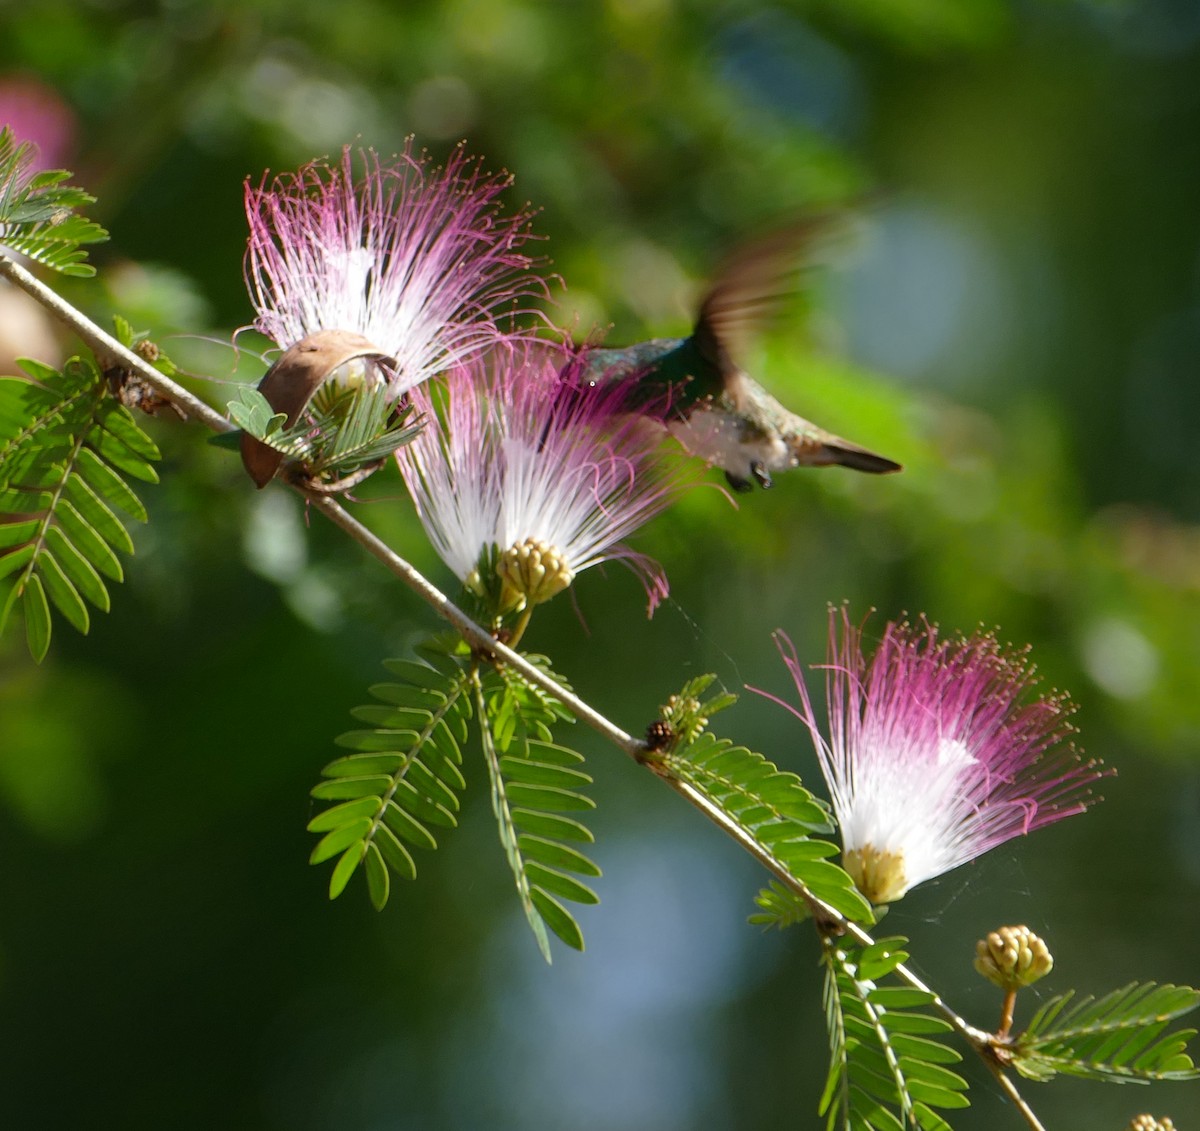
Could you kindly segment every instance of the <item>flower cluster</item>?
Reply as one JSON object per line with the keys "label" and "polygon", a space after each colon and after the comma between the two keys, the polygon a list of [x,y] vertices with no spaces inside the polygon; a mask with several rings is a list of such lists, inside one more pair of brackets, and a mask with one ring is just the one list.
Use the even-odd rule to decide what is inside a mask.
{"label": "flower cluster", "polygon": [[1024,655],[1004,650],[988,633],[955,640],[942,640],[935,625],[888,622],[873,657],[863,655],[861,629],[852,625],[845,608],[831,611],[827,691],[829,740],[822,736],[793,645],[781,632],[776,642],[799,691],[801,710],[792,709],[810,730],[842,835],[844,864],[865,896],[877,904],[897,900],[915,885],[953,869],[1012,838],[1084,810],[1093,800],[1090,787],[1103,773],[1094,762],[1084,762],[1068,742],[1070,705],[1060,696],[1028,699],[1034,674]]}
{"label": "flower cluster", "polygon": [[[491,602],[495,615],[531,608],[566,588],[578,572],[607,559],[623,559],[642,577],[652,607],[667,591],[659,566],[619,544],[620,540],[672,501],[684,480],[659,450],[663,430],[632,411],[631,382],[585,383],[577,351],[538,341],[515,325],[502,332],[496,321],[502,306],[515,315],[524,301],[546,290],[521,247],[529,237],[527,212],[502,217],[497,198],[509,179],[485,176],[459,149],[441,171],[412,155],[411,147],[388,164],[367,152],[361,176],[347,147],[338,166],[315,163],[245,191],[250,230],[245,272],[258,327],[285,351],[259,388],[290,425],[349,360],[385,370],[392,395],[408,394],[427,427],[397,457],[422,521],[437,550],[458,576]],[[279,463],[279,453],[267,450],[256,482],[265,483]],[[430,377],[445,374],[435,391],[422,388]],[[251,439],[242,445],[253,453],[264,446]]]}

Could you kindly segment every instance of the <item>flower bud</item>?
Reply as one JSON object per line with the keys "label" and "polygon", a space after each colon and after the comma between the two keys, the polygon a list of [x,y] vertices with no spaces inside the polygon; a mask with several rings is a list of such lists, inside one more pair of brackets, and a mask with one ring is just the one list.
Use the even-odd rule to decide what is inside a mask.
{"label": "flower bud", "polygon": [[1158,1119],[1148,1114],[1142,1114],[1135,1117],[1127,1126],[1126,1131],[1174,1131],[1174,1125],[1171,1119],[1166,1117]]}
{"label": "flower bud", "polygon": [[563,555],[556,548],[536,539],[528,538],[500,554],[495,570],[502,581],[501,609],[505,611],[521,609],[547,601],[571,585],[574,574]]}
{"label": "flower bud", "polygon": [[1008,926],[994,931],[976,944],[975,970],[1004,990],[1013,990],[1032,984],[1049,973],[1053,966],[1053,959],[1044,941],[1025,926]]}

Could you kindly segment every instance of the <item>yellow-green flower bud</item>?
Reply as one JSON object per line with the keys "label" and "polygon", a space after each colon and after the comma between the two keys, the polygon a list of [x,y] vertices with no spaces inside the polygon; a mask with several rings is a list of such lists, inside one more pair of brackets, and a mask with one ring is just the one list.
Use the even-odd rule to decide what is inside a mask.
{"label": "yellow-green flower bud", "polygon": [[531,537],[501,553],[495,569],[502,583],[501,611],[515,611],[547,601],[568,587],[573,580],[574,574],[563,555],[554,547]]}
{"label": "yellow-green flower bud", "polygon": [[1049,973],[1053,966],[1053,959],[1044,941],[1025,926],[1007,926],[992,932],[984,939],[979,940],[976,945],[975,970],[1004,990],[1013,990],[1032,984]]}
{"label": "yellow-green flower bud", "polygon": [[471,570],[471,571],[464,580],[464,587],[476,596],[482,598],[486,596],[486,592],[480,572],[478,568]]}
{"label": "yellow-green flower bud", "polygon": [[875,905],[889,903],[902,897],[909,889],[903,854],[878,849],[868,843],[858,847],[846,850],[843,854],[843,866],[865,898]]}
{"label": "yellow-green flower bud", "polygon": [[1126,1131],[1174,1131],[1174,1125],[1171,1119],[1166,1117],[1158,1119],[1148,1114],[1142,1114],[1135,1117],[1127,1126]]}

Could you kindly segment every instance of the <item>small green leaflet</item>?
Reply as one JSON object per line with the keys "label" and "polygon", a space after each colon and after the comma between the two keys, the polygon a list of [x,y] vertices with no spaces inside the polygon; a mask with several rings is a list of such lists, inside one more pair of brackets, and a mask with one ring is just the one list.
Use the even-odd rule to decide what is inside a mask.
{"label": "small green leaflet", "polygon": [[90,607],[109,610],[108,582],[122,582],[124,573],[116,552],[133,553],[128,521],[146,522],[147,513],[125,477],[157,483],[153,462],[159,459],[158,449],[111,392],[92,361],[73,357],[61,371],[31,360],[20,362],[30,378],[0,377],[0,515],[0,633],[18,602],[22,605],[29,651],[39,663],[47,653],[52,633],[51,605],[81,633],[90,628]]}
{"label": "small green leaflet", "polygon": [[[421,422],[412,423],[410,409],[397,409],[393,398],[384,387],[361,387],[337,397],[321,399],[316,397],[294,425],[287,428],[285,415],[275,412],[264,396],[255,388],[243,386],[228,406],[229,417],[244,431],[285,456],[302,463],[311,475],[336,479],[384,459],[413,438],[420,430]],[[324,407],[316,407],[319,399]]]}
{"label": "small green leaflet", "polygon": [[86,254],[79,246],[107,240],[108,234],[102,227],[76,214],[75,209],[94,203],[95,198],[81,189],[62,184],[72,175],[65,171],[29,172],[35,149],[30,142],[17,142],[10,127],[4,126],[0,131],[0,251],[10,249],[60,273],[73,276],[92,276],[96,270],[85,262]]}

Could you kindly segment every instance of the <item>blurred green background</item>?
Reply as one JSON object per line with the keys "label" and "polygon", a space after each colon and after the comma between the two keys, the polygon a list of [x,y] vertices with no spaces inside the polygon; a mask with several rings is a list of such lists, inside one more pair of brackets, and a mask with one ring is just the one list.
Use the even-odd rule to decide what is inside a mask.
{"label": "blurred green background", "polygon": [[[699,491],[635,539],[667,566],[673,598],[647,622],[639,586],[624,570],[591,571],[535,621],[530,637],[598,708],[635,733],[686,677],[715,670],[725,686],[789,691],[769,633],[783,626],[813,662],[823,658],[827,601],[886,617],[923,611],[951,630],[997,625],[1002,639],[1031,644],[1046,682],[1075,695],[1081,746],[1119,769],[1103,805],[916,891],[890,914],[887,930],[912,935],[917,967],[978,1024],[992,1025],[999,1003],[969,967],[975,938],[1004,923],[1027,922],[1047,937],[1058,963],[1044,990],[1105,991],[1137,978],[1200,983],[1200,459],[1200,7],[1192,0],[706,2],[702,0],[526,2],[8,0],[0,9],[0,106],[39,104],[113,237],[93,255],[101,276],[65,289],[98,319],[118,309],[198,374],[197,391],[219,405],[263,366],[227,342],[252,315],[242,282],[242,183],[359,142],[390,154],[410,135],[439,155],[464,137],[490,168],[510,170],[565,287],[551,317],[580,334],[611,324],[609,342],[683,332],[703,279],[737,240],[812,203],[868,199],[861,225],[762,349],[756,373],[792,408],[907,465],[882,481],[837,470],[790,473],[731,508],[718,491]],[[309,790],[380,666],[436,626],[432,613],[280,488],[254,493],[234,458],[207,446],[198,428],[151,422],[165,455],[162,486],[141,492],[152,513],[113,609],[82,639],[60,624],[47,663],[31,665],[18,630],[0,642],[0,1105],[6,1127],[348,1131],[569,1128],[590,1131],[812,1128],[826,1051],[812,933],[764,934],[744,923],[762,876],[696,814],[588,733],[576,736],[597,779],[601,907],[581,915],[589,949],[544,966],[526,930],[496,838],[479,761],[461,826],[378,916],[357,880],[337,904],[326,902],[327,869],[307,867]],[[1050,1128],[1120,1128],[1141,1109],[1200,1119],[1200,1084],[1123,1089],[1062,1081],[1024,1088]],[[717,728],[818,782],[807,736],[785,711],[748,695]],[[443,586],[449,583],[390,473],[357,511]],[[981,1067],[968,1063],[975,1103],[956,1129],[1019,1127]],[[55,350],[6,313],[6,351]]]}

